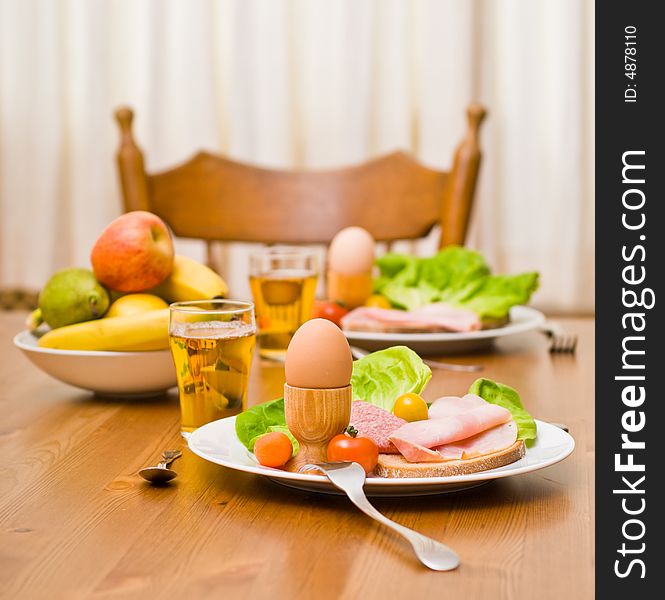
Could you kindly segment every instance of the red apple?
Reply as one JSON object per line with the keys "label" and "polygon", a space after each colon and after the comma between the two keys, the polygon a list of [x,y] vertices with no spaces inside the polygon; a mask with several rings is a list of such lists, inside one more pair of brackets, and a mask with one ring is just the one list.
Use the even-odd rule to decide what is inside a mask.
{"label": "red apple", "polygon": [[92,250],[91,261],[95,276],[99,282],[112,290],[123,292],[140,292],[155,287],[168,277],[173,270],[174,258],[173,242],[168,227],[158,216],[146,211],[134,211],[122,215],[110,223],[97,240]]}

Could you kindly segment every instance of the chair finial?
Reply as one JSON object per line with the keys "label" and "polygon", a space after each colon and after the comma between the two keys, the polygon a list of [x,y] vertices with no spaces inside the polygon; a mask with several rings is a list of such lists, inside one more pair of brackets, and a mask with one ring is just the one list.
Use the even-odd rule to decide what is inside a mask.
{"label": "chair finial", "polygon": [[143,156],[133,137],[131,128],[134,114],[130,107],[122,106],[115,111],[114,115],[120,129],[120,144],[116,155],[120,177],[125,211],[138,210],[149,210],[150,208],[146,174],[144,166]]}
{"label": "chair finial", "polygon": [[474,136],[477,136],[479,131],[480,126],[487,114],[485,107],[478,103],[471,103],[467,109],[467,119],[469,130]]}
{"label": "chair finial", "polygon": [[133,111],[128,107],[124,106],[119,108],[115,112],[115,116],[116,120],[120,127],[123,136],[127,136],[131,137],[132,129],[132,124],[134,116]]}

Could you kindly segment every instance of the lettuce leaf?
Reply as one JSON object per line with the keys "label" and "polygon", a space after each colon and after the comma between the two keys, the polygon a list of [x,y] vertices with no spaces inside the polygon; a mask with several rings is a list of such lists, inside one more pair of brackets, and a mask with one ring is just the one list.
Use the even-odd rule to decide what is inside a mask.
{"label": "lettuce leaf", "polygon": [[518,439],[524,440],[528,444],[536,438],[537,432],[535,421],[531,416],[524,408],[521,402],[520,397],[516,390],[506,385],[484,378],[479,378],[470,387],[468,393],[478,395],[486,401],[503,407],[509,410],[513,416],[518,428]]}
{"label": "lettuce leaf", "polygon": [[253,451],[254,445],[259,436],[272,431],[280,431],[286,434],[291,440],[293,447],[293,456],[299,451],[299,445],[297,441],[287,429],[284,408],[284,398],[275,399],[252,407],[241,413],[236,417],[235,426],[236,434],[241,443],[249,450]]}
{"label": "lettuce leaf", "polygon": [[392,410],[395,400],[401,395],[408,392],[420,394],[432,376],[431,370],[414,351],[404,346],[396,346],[372,353],[361,359],[354,362],[351,383],[353,391],[353,398],[365,401],[380,407],[388,411]]}
{"label": "lettuce leaf", "polygon": [[270,425],[265,432],[258,435],[251,439],[248,446],[248,449],[253,452],[254,446],[256,442],[260,437],[266,433],[273,432],[280,432],[285,434],[290,440],[292,444],[292,457],[298,453],[299,449],[299,443],[295,437],[292,434],[286,425],[283,426],[279,425]]}
{"label": "lettuce leaf", "polygon": [[395,277],[411,263],[416,261],[415,256],[393,253],[387,253],[376,260],[376,264],[378,265],[381,275],[390,279]]}
{"label": "lettuce leaf", "polygon": [[390,281],[384,286],[380,293],[386,297],[395,307],[407,310],[412,310],[434,302],[438,299],[439,291],[431,287],[424,283],[416,287],[404,285]]}
{"label": "lettuce leaf", "polygon": [[526,303],[537,288],[539,275],[535,271],[516,275],[491,276],[485,279],[481,287],[469,298],[460,303],[464,307],[474,311],[483,319],[500,319],[506,316],[512,306]]}
{"label": "lettuce leaf", "polygon": [[431,258],[422,260],[422,265],[420,269],[421,281],[428,283],[441,292],[440,300],[446,300],[456,298],[463,299],[466,294],[460,294],[461,291],[472,289],[472,284],[488,276],[490,271],[483,257],[479,253],[457,246],[452,246],[442,250]]}
{"label": "lettuce leaf", "polygon": [[538,273],[532,272],[515,275],[491,275],[490,270],[483,257],[478,253],[459,246],[449,246],[431,257],[425,258],[389,253],[376,260],[380,273],[374,284],[375,292],[383,294],[395,307],[412,310],[431,303],[440,301],[455,306],[472,310],[485,320],[500,320],[506,317],[513,306],[527,303],[538,286]]}

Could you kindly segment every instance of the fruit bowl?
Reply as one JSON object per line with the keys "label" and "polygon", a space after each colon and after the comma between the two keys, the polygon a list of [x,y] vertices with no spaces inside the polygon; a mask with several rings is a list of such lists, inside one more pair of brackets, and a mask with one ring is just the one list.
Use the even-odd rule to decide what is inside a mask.
{"label": "fruit bowl", "polygon": [[44,348],[38,347],[38,337],[28,331],[24,331],[14,336],[14,343],[28,358],[33,364],[52,377],[67,384],[97,393],[104,396],[141,397],[159,394],[176,385],[176,376],[170,350],[135,352],[81,351]]}

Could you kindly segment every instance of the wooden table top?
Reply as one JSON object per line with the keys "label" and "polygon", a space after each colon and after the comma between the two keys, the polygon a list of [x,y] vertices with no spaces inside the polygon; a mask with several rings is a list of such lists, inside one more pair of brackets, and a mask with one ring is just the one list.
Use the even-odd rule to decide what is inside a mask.
{"label": "wooden table top", "polygon": [[[22,313],[0,313],[0,597],[15,598],[305,598],[539,598],[589,598],[593,596],[594,474],[594,322],[590,319],[566,319],[559,322],[580,337],[577,355],[549,355],[543,335],[533,332],[499,343],[495,352],[457,359],[485,364],[483,375],[517,387],[528,409],[539,419],[567,423],[577,445],[572,457],[542,471],[499,480],[472,490],[439,496],[371,500],[388,517],[440,540],[457,550],[463,564],[455,572],[437,573],[420,566],[403,540],[357,511],[346,498],[286,489],[258,476],[231,471],[200,459],[189,451],[179,435],[179,412],[176,393],[151,401],[105,401],[49,378],[31,365],[12,344],[11,337],[22,328]],[[135,474],[142,466],[155,463],[163,449],[182,447],[184,456],[174,465],[180,476],[168,487],[152,488]],[[255,361],[250,388],[251,404],[281,396],[283,368]],[[426,391],[426,399],[465,392],[475,375],[437,370]]]}

